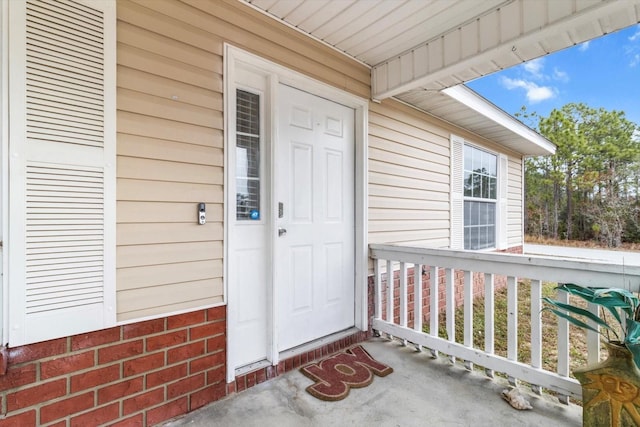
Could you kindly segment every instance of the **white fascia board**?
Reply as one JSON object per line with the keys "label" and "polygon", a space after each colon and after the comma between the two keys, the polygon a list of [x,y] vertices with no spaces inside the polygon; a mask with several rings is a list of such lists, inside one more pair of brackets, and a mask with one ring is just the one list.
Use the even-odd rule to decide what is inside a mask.
{"label": "white fascia board", "polygon": [[464,85],[459,85],[442,90],[442,92],[471,109],[472,109],[501,127],[506,129],[523,138],[550,154],[554,154],[556,150],[556,145],[541,135],[519,121],[478,94]]}

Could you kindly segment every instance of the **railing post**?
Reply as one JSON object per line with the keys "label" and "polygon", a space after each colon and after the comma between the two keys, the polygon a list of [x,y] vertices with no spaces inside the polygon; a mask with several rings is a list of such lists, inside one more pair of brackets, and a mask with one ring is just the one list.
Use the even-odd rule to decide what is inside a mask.
{"label": "railing post", "polygon": [[[494,282],[494,274],[485,273],[484,277],[485,293],[485,352],[493,356],[495,350],[494,345],[495,326],[494,319],[495,305]],[[485,369],[485,372],[488,377],[493,378],[495,373],[490,369]]]}
{"label": "railing post", "polygon": [[[588,330],[587,331],[587,363],[589,365],[598,363],[600,360],[600,333]],[[600,315],[598,308],[595,304],[589,303],[588,308],[590,312],[598,316]],[[589,320],[589,325],[599,331],[599,326],[593,321]]]}
{"label": "railing post", "polygon": [[[565,319],[558,317],[558,329],[557,333],[558,337],[558,356],[557,373],[562,376],[567,377],[569,376],[569,322]],[[556,300],[566,304],[569,302],[569,293],[562,291],[558,291]],[[564,404],[569,404],[569,396],[565,395],[559,394],[557,399]]]}
{"label": "railing post", "polygon": [[[446,285],[446,321],[447,339],[451,342],[455,342],[455,270],[451,268],[445,269]],[[451,363],[455,362],[455,356],[449,356]]]}
{"label": "railing post", "polygon": [[[510,275],[507,279],[507,358],[513,361],[517,361],[518,353],[518,287],[517,278]],[[517,379],[509,375],[508,380],[511,385],[517,386]]]}
{"label": "railing post", "polygon": [[[414,264],[414,330],[418,332],[422,332],[423,328],[423,285],[422,264]],[[422,346],[419,344],[415,344],[417,351],[422,351]]]}
{"label": "railing post", "polygon": [[[439,309],[440,311],[439,302],[439,268],[436,266],[432,266],[430,272],[430,335],[437,337],[439,336]],[[438,354],[437,350],[431,349],[432,358],[437,358]]]}
{"label": "railing post", "polygon": [[[541,319],[542,301],[542,282],[539,280],[531,280],[531,366],[538,369],[542,367],[542,323]],[[541,387],[532,383],[531,388],[533,392],[540,395],[542,391]]]}
{"label": "railing post", "polygon": [[[374,265],[374,319],[382,319],[382,272],[380,266],[381,260],[377,259],[373,259]],[[379,336],[379,331],[374,331],[375,335]]]}
{"label": "railing post", "polygon": [[[387,276],[387,290],[386,294],[387,298],[387,316],[386,320],[390,323],[394,324],[394,273],[391,260],[387,260],[386,266]],[[391,336],[389,333],[389,339]]]}
{"label": "railing post", "polygon": [[[474,346],[473,339],[473,305],[474,301],[473,294],[474,287],[473,278],[473,272],[469,271],[464,271],[464,304],[463,308],[464,314],[464,345],[471,348]],[[473,370],[473,365],[470,361],[465,361],[464,363],[466,370]]]}
{"label": "railing post", "polygon": [[[408,300],[407,277],[407,268],[405,262],[400,262],[399,279],[400,284],[399,289],[400,294],[399,299],[400,305],[399,322],[400,326],[407,328],[408,321]],[[403,345],[406,346],[407,344],[407,340],[403,338]]]}

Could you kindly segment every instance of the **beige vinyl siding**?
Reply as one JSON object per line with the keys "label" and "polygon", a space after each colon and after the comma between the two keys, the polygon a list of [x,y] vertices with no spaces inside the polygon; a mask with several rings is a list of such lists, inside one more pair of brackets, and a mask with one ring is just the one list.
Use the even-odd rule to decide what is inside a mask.
{"label": "beige vinyl siding", "polygon": [[[223,192],[224,170],[223,95],[223,43],[227,42],[337,87],[366,98],[370,94],[368,69],[235,1],[120,0],[117,4],[118,23],[117,32],[118,85],[117,102],[117,307],[119,321],[159,315],[223,302]],[[207,225],[201,226],[195,222],[198,202],[207,203]]]}
{"label": "beige vinyl siding", "polygon": [[387,100],[380,104],[370,103],[369,126],[369,243],[401,243],[427,245],[431,247],[448,247],[450,243],[450,195],[450,138],[452,134],[460,136],[471,143],[508,156],[508,219],[507,226],[509,247],[522,245],[522,157],[495,144],[438,119],[392,100]]}
{"label": "beige vinyl siding", "polygon": [[449,242],[449,132],[440,126],[429,116],[393,101],[386,101],[381,104],[370,104],[369,123],[369,211],[369,243],[405,243],[426,244],[436,247],[447,247]]}

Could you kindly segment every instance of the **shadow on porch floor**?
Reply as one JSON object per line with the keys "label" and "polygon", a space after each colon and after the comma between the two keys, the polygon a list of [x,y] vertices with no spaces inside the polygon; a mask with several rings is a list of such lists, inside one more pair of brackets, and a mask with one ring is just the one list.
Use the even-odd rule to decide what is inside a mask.
{"label": "shadow on porch floor", "polygon": [[520,387],[534,408],[529,411],[517,411],[502,400],[500,393],[506,386],[506,380],[496,378],[493,382],[480,374],[469,372],[457,365],[451,365],[444,358],[432,359],[428,350],[418,354],[413,347],[403,347],[397,342],[374,338],[362,344],[376,360],[393,367],[394,372],[386,377],[375,377],[372,384],[362,389],[352,389],[348,397],[339,402],[324,402],[313,397],[304,390],[313,382],[296,370],[237,394],[233,395],[165,424],[165,427],[189,426],[193,427],[216,426],[279,426],[426,426],[580,426],[582,415],[581,407],[559,405],[552,397],[529,394],[527,387]]}

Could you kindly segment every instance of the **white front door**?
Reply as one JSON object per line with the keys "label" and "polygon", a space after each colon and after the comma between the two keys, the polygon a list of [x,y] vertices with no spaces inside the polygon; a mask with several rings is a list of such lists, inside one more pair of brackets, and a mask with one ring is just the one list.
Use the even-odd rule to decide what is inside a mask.
{"label": "white front door", "polygon": [[276,217],[274,264],[275,278],[274,289],[276,309],[278,351],[286,350],[313,340],[355,326],[355,288],[354,169],[355,161],[354,110],[323,98],[280,84],[278,90],[278,109],[277,140],[275,144],[273,199]]}

